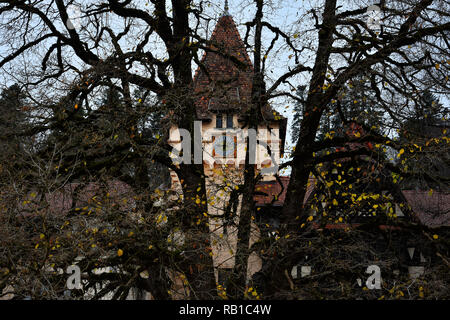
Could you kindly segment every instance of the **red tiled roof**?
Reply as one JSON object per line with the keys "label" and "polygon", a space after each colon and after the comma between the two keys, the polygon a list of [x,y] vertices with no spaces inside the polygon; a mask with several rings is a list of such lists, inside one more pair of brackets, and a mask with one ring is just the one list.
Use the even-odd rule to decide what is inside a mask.
{"label": "red tiled roof", "polygon": [[[53,214],[59,214],[66,215],[74,207],[92,207],[97,203],[93,198],[99,195],[103,192],[108,192],[108,198],[114,203],[118,203],[118,209],[125,212],[131,210],[135,204],[134,195],[130,186],[119,180],[109,180],[103,187],[98,183],[92,182],[82,185],[79,183],[70,183],[66,185],[60,190],[45,194],[45,202],[49,205],[48,210]],[[43,195],[31,192],[26,196],[25,201],[19,203],[19,210],[23,216],[27,216],[39,208]]]}
{"label": "red tiled roof", "polygon": [[[431,194],[427,191],[403,190],[402,192],[411,208],[415,212],[422,223],[430,227],[450,226],[450,192],[434,192]],[[101,188],[99,184],[93,182],[82,186],[78,183],[72,183],[67,185],[60,191],[45,195],[45,199],[49,205],[49,209],[52,213],[61,214],[67,214],[73,206],[78,207],[89,206],[93,204],[93,197],[101,192]],[[278,181],[260,182],[256,185],[256,192],[265,194],[253,196],[257,206],[270,205],[275,196],[278,196],[272,205],[277,206],[282,206],[285,200],[286,192],[290,178],[286,176],[280,177],[283,189]],[[135,202],[133,198],[133,193],[130,186],[125,183],[118,180],[111,180],[106,183],[103,192],[108,189],[108,195],[111,200],[119,205],[119,210],[124,211],[130,211],[134,206]],[[23,203],[19,203],[19,209],[24,216],[27,216],[37,209],[42,198],[42,195],[30,192]],[[306,193],[304,199],[304,205],[308,200],[315,188],[315,180],[310,178]]]}
{"label": "red tiled roof", "polygon": [[199,67],[196,72],[194,79],[194,91],[199,94],[200,98],[197,103],[197,113],[199,118],[208,118],[209,111],[232,107],[237,108],[241,105],[249,104],[251,100],[252,72],[252,64],[236,26],[231,16],[225,15],[219,19],[210,40],[214,44],[213,48],[227,55],[231,55],[248,66],[242,70],[237,67],[231,60],[212,52],[206,52],[203,57],[201,62],[207,70],[209,76]]}
{"label": "red tiled roof", "polygon": [[[414,213],[416,213],[421,222],[429,227],[450,226],[450,192],[434,192],[431,194],[427,191],[403,190],[402,192]],[[259,193],[264,193],[267,195],[255,195],[254,198],[257,206],[270,205],[274,198],[274,197],[278,196],[272,205],[277,206],[282,206],[285,200],[286,192],[289,182],[290,177],[284,176],[280,178],[284,189],[280,195],[282,188],[278,181],[262,182],[258,183],[255,191]],[[307,202],[315,187],[314,179],[310,178],[303,204]]]}
{"label": "red tiled roof", "polygon": [[[239,67],[232,60],[214,52],[206,52],[202,58],[201,63],[207,71],[207,74],[200,66],[197,70],[194,77],[194,92],[198,95],[197,106],[197,117],[200,119],[211,119],[211,112],[215,112],[227,110],[236,110],[243,114],[251,102],[252,83],[253,75],[253,66],[237,28],[231,16],[224,14],[218,21],[210,40],[215,45],[211,48],[228,55],[232,56],[243,63]],[[274,110],[267,104],[262,111],[265,118],[272,121],[276,115],[281,120],[285,119],[278,113],[274,114]]]}
{"label": "red tiled roof", "polygon": [[421,221],[424,224],[430,227],[445,226],[450,226],[450,192],[435,192],[431,193],[428,191],[404,190],[402,192],[413,211]]}

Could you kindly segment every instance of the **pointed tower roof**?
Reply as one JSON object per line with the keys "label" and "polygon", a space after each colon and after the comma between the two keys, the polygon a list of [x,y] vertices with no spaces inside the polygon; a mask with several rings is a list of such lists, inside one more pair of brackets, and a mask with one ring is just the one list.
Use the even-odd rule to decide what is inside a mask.
{"label": "pointed tower roof", "polygon": [[[197,68],[194,78],[194,91],[198,95],[197,106],[197,118],[209,121],[212,117],[212,113],[227,112],[231,112],[243,114],[248,108],[251,102],[252,85],[253,77],[253,66],[233,18],[229,15],[226,2],[224,13],[219,19],[211,36],[211,49],[220,52],[218,53],[206,51],[201,60],[202,67]],[[281,136],[284,142],[286,130],[287,119],[282,116],[273,110],[270,105],[265,105],[262,111],[263,116],[266,120],[275,121],[280,121]],[[239,62],[233,61],[228,56],[232,57]]]}
{"label": "pointed tower roof", "polygon": [[[210,117],[212,112],[218,112],[228,110],[242,110],[251,100],[252,72],[253,69],[252,64],[238,31],[237,27],[232,18],[225,9],[224,15],[220,17],[210,38],[212,50],[216,50],[221,53],[207,51],[202,58],[201,63],[204,69],[199,67],[196,72],[194,79],[194,89],[201,97],[198,102],[197,107],[198,118],[206,119]],[[231,56],[239,61],[238,65],[226,56]]]}
{"label": "pointed tower roof", "polygon": [[[243,41],[240,36],[239,32],[235,23],[231,15],[226,10],[224,15],[220,17],[211,36],[210,41],[213,43],[215,48],[226,54],[232,55],[248,65],[249,67],[253,66],[247,52]],[[203,59],[207,60],[209,53],[207,53],[205,58]],[[224,57],[220,57],[224,60],[229,60]]]}

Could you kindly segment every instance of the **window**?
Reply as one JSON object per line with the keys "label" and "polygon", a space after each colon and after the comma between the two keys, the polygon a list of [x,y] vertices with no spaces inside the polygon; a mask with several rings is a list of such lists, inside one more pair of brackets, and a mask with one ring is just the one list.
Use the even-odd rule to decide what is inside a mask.
{"label": "window", "polygon": [[223,128],[223,118],[222,114],[217,114],[216,117],[216,128]]}
{"label": "window", "polygon": [[217,114],[216,117],[216,128],[223,128],[224,117],[225,115],[226,127],[227,128],[233,128],[233,115],[227,114]]}
{"label": "window", "polygon": [[228,125],[225,127],[229,128],[233,128],[233,115],[229,115],[228,113],[227,117],[226,121],[227,121],[226,125]]}

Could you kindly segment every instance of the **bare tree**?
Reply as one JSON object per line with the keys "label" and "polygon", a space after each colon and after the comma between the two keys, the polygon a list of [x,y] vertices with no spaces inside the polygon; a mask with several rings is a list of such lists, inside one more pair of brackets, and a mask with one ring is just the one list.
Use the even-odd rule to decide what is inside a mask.
{"label": "bare tree", "polygon": [[[175,165],[170,158],[169,132],[172,125],[186,129],[193,136],[199,95],[193,91],[193,65],[208,73],[201,61],[202,53],[213,53],[232,62],[238,69],[249,70],[242,59],[208,39],[207,28],[212,20],[211,2],[183,0],[139,2],[110,0],[97,3],[70,1],[1,1],[0,6],[0,29],[4,51],[0,63],[5,78],[22,84],[29,101],[29,122],[18,132],[2,132],[2,141],[17,137],[28,137],[34,142],[16,154],[23,160],[7,167],[2,164],[2,251],[0,289],[11,283],[17,296],[60,298],[64,291],[66,275],[58,273],[77,258],[87,276],[87,288],[103,285],[93,297],[98,298],[112,292],[112,297],[126,299],[132,286],[146,289],[157,300],[177,297],[172,288],[182,288],[183,294],[199,300],[225,296],[215,282],[204,168],[202,164],[182,163]],[[288,161],[281,166],[291,168],[290,181],[286,189],[276,240],[269,236],[250,246],[251,224],[255,214],[255,189],[261,177],[247,155],[242,183],[234,192],[243,197],[237,224],[237,244],[234,266],[227,284],[226,298],[285,297],[295,286],[287,273],[297,264],[317,235],[304,201],[310,176],[330,182],[322,166],[345,159],[357,160],[360,166],[378,168],[368,179],[376,179],[387,173],[406,177],[411,174],[403,160],[416,143],[422,153],[430,152],[430,142],[400,141],[395,133],[413,111],[414,103],[425,89],[447,96],[449,62],[448,33],[450,29],[448,2],[436,0],[399,0],[387,3],[383,0],[374,7],[362,2],[321,1],[300,15],[298,23],[288,27],[269,19],[276,11],[276,1],[255,0],[247,3],[253,15],[241,24],[246,28],[244,43],[252,52],[251,102],[243,118],[249,130],[266,121],[263,111],[268,104],[282,98],[294,100],[303,105],[297,142]],[[357,81],[362,83],[383,114],[382,128],[374,128],[363,121],[348,118],[341,105]],[[182,196],[169,189],[155,188],[151,174],[155,162],[172,170],[181,183]],[[322,118],[337,115],[344,128],[362,128],[340,136],[330,132],[317,139]],[[248,259],[253,251],[264,257],[263,269],[252,280],[259,293],[250,295],[247,283]],[[439,258],[439,265],[448,263],[444,239],[436,241],[428,228],[419,224],[418,229]],[[355,239],[376,242],[377,231],[369,228],[348,238],[348,247],[356,250]],[[285,52],[289,61],[280,74],[272,79],[269,63]],[[117,93],[120,103],[98,103],[98,96],[105,88]],[[432,142],[441,144],[442,152],[448,152],[448,133],[443,133]],[[304,98],[292,94],[300,85],[307,86]],[[402,202],[398,186],[391,182],[389,189]],[[322,242],[313,247],[323,252],[330,243]],[[93,268],[108,268],[111,273],[95,274]],[[369,20],[366,14],[372,10],[381,20]],[[389,148],[398,161],[390,160],[384,148]],[[158,129],[148,124],[160,116]],[[359,258],[356,252],[347,256],[350,262]],[[448,177],[440,177],[443,185],[448,185]],[[304,291],[290,296],[304,297]],[[333,272],[325,266],[324,274]]]}

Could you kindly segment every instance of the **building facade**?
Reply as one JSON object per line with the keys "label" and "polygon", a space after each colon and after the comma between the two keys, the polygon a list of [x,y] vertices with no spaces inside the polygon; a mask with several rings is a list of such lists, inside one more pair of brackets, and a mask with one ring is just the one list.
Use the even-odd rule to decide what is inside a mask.
{"label": "building facade", "polygon": [[[277,182],[274,175],[280,162],[284,146],[287,120],[267,105],[261,110],[263,121],[258,124],[257,130],[249,130],[244,116],[251,103],[253,67],[237,28],[231,16],[226,12],[220,17],[210,38],[211,51],[205,52],[194,78],[194,92],[196,99],[197,121],[201,128],[202,160],[206,177],[206,190],[208,201],[208,211],[214,262],[217,272],[216,276],[219,281],[222,274],[234,266],[234,255],[237,239],[237,226],[242,197],[236,193],[243,181],[243,170],[246,158],[246,139],[254,144],[253,157],[250,163],[255,165],[256,171],[262,174],[262,183],[269,184]],[[182,150],[183,129],[172,125],[170,132],[169,144],[176,150]],[[249,276],[260,269],[261,261],[255,254],[249,257]],[[180,182],[175,172],[171,172],[172,188],[181,192]],[[258,239],[259,233],[257,226],[253,223],[252,228],[251,244]]]}

